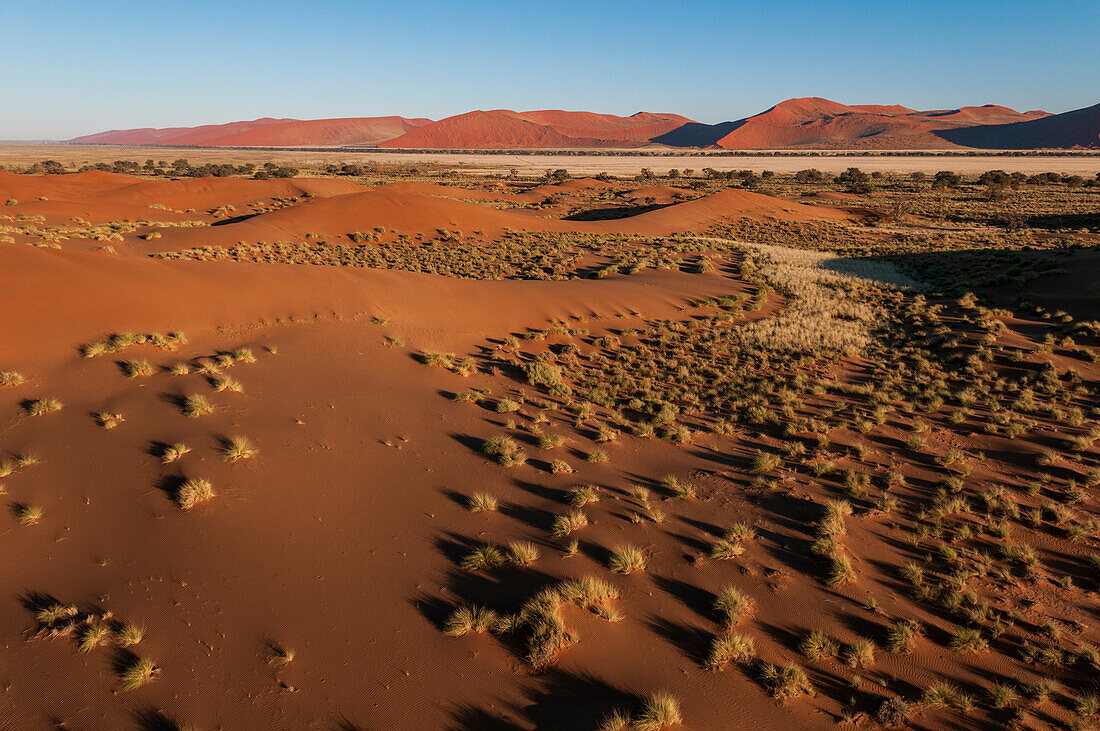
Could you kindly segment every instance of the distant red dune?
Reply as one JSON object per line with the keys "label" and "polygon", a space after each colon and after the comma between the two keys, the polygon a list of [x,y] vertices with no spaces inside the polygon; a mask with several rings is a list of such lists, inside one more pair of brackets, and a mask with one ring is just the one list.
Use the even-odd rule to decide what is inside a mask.
{"label": "distant red dune", "polygon": [[578,111],[546,110],[519,112],[505,109],[472,111],[436,121],[398,116],[307,120],[269,118],[189,128],[115,130],[76,138],[73,143],[215,147],[224,146],[257,147],[360,146],[393,149],[476,150],[630,148],[649,146],[733,149],[937,149],[959,147],[1030,149],[1098,146],[1096,107],[1054,115],[1036,110],[1024,112],[993,104],[921,112],[902,105],[848,105],[822,98],[810,97],[786,100],[765,111],[740,120],[707,125],[677,114],[644,112],[623,116]]}

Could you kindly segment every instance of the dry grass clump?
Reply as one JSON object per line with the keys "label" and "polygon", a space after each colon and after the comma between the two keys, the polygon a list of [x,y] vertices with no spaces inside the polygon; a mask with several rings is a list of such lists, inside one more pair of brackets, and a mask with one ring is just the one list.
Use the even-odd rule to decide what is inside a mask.
{"label": "dry grass clump", "polygon": [[540,437],[538,445],[539,449],[548,450],[562,447],[566,441],[563,435],[551,435],[547,434]]}
{"label": "dry grass clump", "polygon": [[495,497],[487,493],[475,493],[469,498],[468,509],[472,512],[492,512],[497,510],[498,502]]}
{"label": "dry grass clump", "polygon": [[732,662],[745,666],[755,659],[756,653],[754,640],[748,636],[734,633],[717,635],[712,643],[706,663],[709,670],[722,670],[727,663]]}
{"label": "dry grass clump", "polygon": [[258,453],[258,449],[246,438],[241,436],[235,436],[226,441],[223,448],[223,457],[226,462],[233,463],[241,460],[254,458]]}
{"label": "dry grass clump", "polygon": [[506,468],[525,464],[528,456],[520,448],[515,440],[507,436],[490,437],[482,443],[480,450],[482,454],[493,459]]}
{"label": "dry grass clump", "polygon": [[615,709],[608,714],[601,722],[596,731],[622,731],[631,725],[632,718],[629,714],[619,709]]}
{"label": "dry grass clump", "polygon": [[848,556],[844,555],[838,555],[833,559],[827,579],[827,583],[831,586],[843,585],[855,582],[857,579],[857,575]]}
{"label": "dry grass clump", "polygon": [[679,701],[669,693],[661,691],[647,697],[639,714],[634,719],[633,724],[636,731],[654,731],[682,723],[682,716]]}
{"label": "dry grass clump", "polygon": [[960,628],[951,639],[949,646],[953,651],[961,654],[972,653],[987,652],[989,649],[988,641],[982,636],[980,630],[973,628]]}
{"label": "dry grass clump", "polygon": [[23,403],[24,411],[31,416],[39,416],[55,412],[61,410],[63,406],[59,400],[52,398],[37,399],[29,400]]}
{"label": "dry grass clump", "polygon": [[246,347],[242,347],[232,351],[231,355],[235,362],[251,363],[255,363],[257,359],[251,349]]}
{"label": "dry grass clump", "polygon": [[182,411],[188,417],[195,418],[209,414],[214,411],[214,407],[205,396],[199,395],[190,395],[185,398]]}
{"label": "dry grass clump", "polygon": [[852,667],[866,668],[875,665],[875,656],[876,646],[873,641],[863,638],[859,638],[844,648],[841,658],[847,664]]}
{"label": "dry grass clump", "polygon": [[568,463],[560,459],[556,459],[551,462],[550,468],[550,472],[555,475],[560,474],[570,474],[574,472],[574,468]]}
{"label": "dry grass clump", "polygon": [[183,443],[176,443],[164,447],[160,454],[161,464],[169,464],[179,461],[183,456],[192,450]]}
{"label": "dry grass clump", "polygon": [[745,549],[741,543],[722,538],[711,545],[709,554],[711,558],[722,560],[730,560],[743,554]]}
{"label": "dry grass clump", "polygon": [[577,508],[599,501],[599,488],[593,485],[585,485],[572,489],[568,495],[568,500],[569,504]]}
{"label": "dry grass clump", "polygon": [[921,701],[927,706],[934,708],[957,707],[961,704],[966,705],[972,705],[967,696],[952,684],[946,682],[938,681],[929,686],[922,695]]}
{"label": "dry grass clump", "polygon": [[18,522],[22,526],[31,526],[37,524],[44,515],[44,511],[41,507],[33,505],[21,503],[16,503],[12,509],[13,513]]}
{"label": "dry grass clump", "polygon": [[95,420],[99,426],[107,430],[116,428],[118,424],[125,421],[125,419],[122,414],[104,411],[95,414]]}
{"label": "dry grass clump", "polygon": [[156,368],[146,360],[142,359],[125,361],[121,365],[122,370],[127,378],[149,377],[156,373]]}
{"label": "dry grass clump", "polygon": [[446,620],[444,631],[448,636],[457,637],[472,633],[482,633],[494,630],[498,622],[498,616],[492,610],[474,605],[458,607]]}
{"label": "dry grass clump", "polygon": [[814,695],[815,691],[804,670],[796,665],[776,665],[769,663],[763,663],[761,670],[761,677],[764,684],[775,698],[783,700],[799,697],[803,695]]}
{"label": "dry grass clump", "polygon": [[641,549],[631,545],[623,545],[615,547],[608,560],[608,567],[611,571],[627,575],[636,571],[644,571],[647,561],[645,554]]}
{"label": "dry grass clump", "polygon": [[230,391],[235,392],[243,392],[243,385],[237,380],[228,376],[222,375],[220,376],[215,376],[212,382],[214,390],[218,392]]}
{"label": "dry grass clump", "polygon": [[144,639],[145,633],[145,628],[137,625],[129,624],[124,624],[117,633],[118,644],[122,647],[131,647],[137,645]]}
{"label": "dry grass clump", "polygon": [[0,387],[8,388],[18,386],[26,382],[26,377],[21,373],[14,371],[0,371]]}
{"label": "dry grass clump", "polygon": [[727,629],[737,626],[743,619],[752,615],[752,600],[734,587],[730,586],[719,591],[713,606],[714,612],[718,615],[720,624]]}
{"label": "dry grass clump", "polygon": [[134,657],[125,664],[120,673],[120,688],[124,691],[134,690],[147,684],[158,676],[161,670],[150,659],[142,657]]}
{"label": "dry grass clump", "polygon": [[756,529],[752,526],[743,522],[734,522],[725,532],[723,538],[728,541],[740,543],[754,540],[756,537]]}
{"label": "dry grass clump", "polygon": [[526,602],[514,619],[513,627],[526,632],[526,661],[537,670],[553,663],[564,649],[577,640],[576,636],[567,630],[560,613],[563,604],[573,604],[588,610],[609,621],[620,621],[623,615],[611,604],[619,595],[618,589],[603,581],[590,576],[579,579],[563,582],[556,587],[544,589]]}
{"label": "dry grass clump", "polygon": [[111,334],[105,341],[98,341],[86,344],[80,349],[84,358],[94,358],[109,353],[119,353],[130,347],[140,345],[150,345],[165,350],[173,350],[188,342],[186,335],[180,332],[141,334],[129,332]]}
{"label": "dry grass clump", "polygon": [[750,468],[751,472],[758,474],[776,470],[782,465],[782,458],[776,454],[758,451],[752,461]]}
{"label": "dry grass clump", "polygon": [[511,542],[508,547],[508,561],[512,564],[518,567],[526,567],[535,563],[538,559],[540,555],[539,549],[531,542]]}
{"label": "dry grass clump", "polygon": [[911,652],[915,647],[917,638],[921,633],[921,627],[919,623],[913,620],[899,620],[892,625],[887,634],[886,647],[887,651],[893,654],[903,654]]}
{"label": "dry grass clump", "polygon": [[79,639],[78,648],[81,653],[90,653],[95,649],[110,642],[111,636],[111,629],[105,624],[94,623],[86,626]]}
{"label": "dry grass clump", "polygon": [[835,658],[840,650],[837,641],[821,632],[815,630],[804,636],[799,645],[799,650],[810,662],[816,662],[824,658]]}
{"label": "dry grass clump", "polygon": [[671,495],[674,499],[681,500],[695,499],[696,495],[695,489],[692,484],[679,480],[676,476],[669,475],[662,481],[662,485]]}
{"label": "dry grass clump", "polygon": [[213,498],[215,494],[211,483],[204,479],[198,479],[192,478],[185,481],[179,486],[176,492],[176,503],[183,509],[188,511],[197,505]]}
{"label": "dry grass clump", "polygon": [[580,510],[574,510],[564,514],[560,515],[555,518],[551,528],[552,535],[556,537],[564,537],[583,528],[588,525],[588,519],[586,514]]}
{"label": "dry grass clump", "polygon": [[501,567],[507,563],[508,559],[503,551],[495,545],[486,544],[476,548],[464,557],[461,563],[462,568],[472,572],[489,570]]}

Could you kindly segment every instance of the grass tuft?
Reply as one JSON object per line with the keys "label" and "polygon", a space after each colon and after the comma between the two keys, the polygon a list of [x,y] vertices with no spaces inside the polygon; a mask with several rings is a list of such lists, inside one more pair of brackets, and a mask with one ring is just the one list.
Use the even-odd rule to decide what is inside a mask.
{"label": "grass tuft", "polygon": [[31,416],[39,416],[59,411],[63,406],[59,400],[52,398],[45,398],[43,399],[35,399],[24,402],[23,407],[26,413]]}
{"label": "grass tuft", "polygon": [[624,545],[614,548],[608,561],[608,567],[611,571],[627,575],[633,572],[645,570],[647,560],[642,550],[632,545]]}
{"label": "grass tuft", "polygon": [[164,447],[160,456],[162,464],[169,464],[179,461],[183,456],[192,450],[183,443],[177,443]]}
{"label": "grass tuft", "polygon": [[127,378],[150,377],[156,373],[156,368],[146,360],[142,359],[125,361],[121,365],[122,370]]}
{"label": "grass tuft", "polygon": [[37,524],[44,515],[44,510],[40,507],[32,505],[19,503],[13,506],[13,512],[18,522],[22,526],[31,526]]}
{"label": "grass tuft", "polygon": [[95,623],[97,624],[90,624],[81,632],[78,648],[81,653],[89,653],[98,647],[107,644],[110,640],[111,631],[106,625]]}
{"label": "grass tuft", "polygon": [[137,625],[126,624],[119,629],[117,634],[119,645],[123,647],[131,647],[137,645],[144,639],[145,633],[145,628]]}
{"label": "grass tuft", "polygon": [[741,665],[746,665],[756,657],[755,645],[752,638],[742,634],[723,634],[716,637],[712,643],[706,663],[709,670],[721,670],[731,661]]}
{"label": "grass tuft", "polygon": [[558,537],[563,537],[575,532],[588,525],[588,519],[585,513],[580,510],[574,510],[556,517],[551,528],[553,536]]}
{"label": "grass tuft", "polygon": [[446,621],[444,632],[449,636],[456,637],[471,633],[482,633],[492,630],[498,621],[497,614],[491,610],[473,605],[458,607]]}
{"label": "grass tuft", "polygon": [[799,697],[803,695],[814,695],[814,689],[803,669],[795,665],[782,666],[764,662],[761,669],[762,680],[774,697],[781,700]]}
{"label": "grass tuft", "polygon": [[470,572],[490,570],[502,566],[507,562],[507,558],[500,548],[490,544],[486,544],[475,549],[464,557],[461,563],[462,568]]}
{"label": "grass tuft", "polygon": [[150,659],[142,657],[134,657],[122,670],[120,674],[120,688],[124,691],[130,691],[143,686],[150,682],[160,673],[160,669]]}
{"label": "grass tuft", "polygon": [[18,372],[12,371],[0,371],[0,387],[8,388],[18,386],[24,383],[26,379],[24,375]]}
{"label": "grass tuft", "polygon": [[492,512],[497,510],[498,501],[495,497],[487,493],[475,493],[469,498],[468,509],[472,512]]}
{"label": "grass tuft", "polygon": [[214,411],[214,407],[205,396],[199,395],[190,395],[185,398],[183,406],[183,412],[187,417],[195,418],[209,414]]}
{"label": "grass tuft", "polygon": [[250,459],[254,457],[258,454],[258,449],[245,437],[237,436],[229,439],[224,446],[223,455],[226,462],[233,463],[245,459]]}
{"label": "grass tuft", "polygon": [[209,481],[202,479],[196,479],[192,478],[185,481],[177,490],[176,499],[177,504],[183,509],[189,511],[198,504],[212,499],[215,495],[212,485]]}
{"label": "grass tuft", "polygon": [[661,691],[650,695],[646,698],[641,711],[634,721],[634,728],[638,731],[657,731],[665,727],[682,723],[682,716],[679,701],[669,693]]}

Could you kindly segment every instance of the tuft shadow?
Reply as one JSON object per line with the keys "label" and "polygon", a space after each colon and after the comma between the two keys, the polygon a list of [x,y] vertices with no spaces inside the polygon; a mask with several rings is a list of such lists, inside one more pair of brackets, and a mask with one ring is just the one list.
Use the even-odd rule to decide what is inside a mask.
{"label": "tuft shadow", "polygon": [[705,664],[711,643],[714,635],[710,632],[701,628],[669,620],[652,614],[646,621],[646,625],[653,631],[672,644],[693,662],[700,666]]}

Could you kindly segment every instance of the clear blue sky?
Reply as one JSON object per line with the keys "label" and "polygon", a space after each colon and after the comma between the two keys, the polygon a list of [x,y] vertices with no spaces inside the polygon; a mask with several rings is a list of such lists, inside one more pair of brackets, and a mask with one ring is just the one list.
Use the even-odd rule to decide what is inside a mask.
{"label": "clear blue sky", "polygon": [[676,112],[706,122],[739,119],[792,96],[821,96],[847,103],[898,103],[924,110],[990,103],[1059,112],[1100,103],[1100,0],[884,0],[836,1],[626,0],[388,1],[354,0],[136,2],[72,0],[0,0],[0,139],[58,139],[115,128],[213,123],[268,116],[308,118],[397,114],[438,118],[475,109],[580,109],[619,114],[642,110]]}

